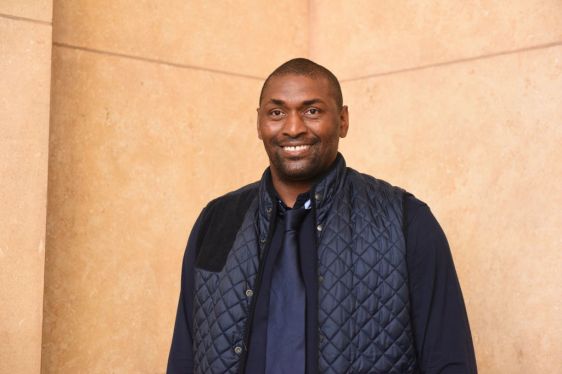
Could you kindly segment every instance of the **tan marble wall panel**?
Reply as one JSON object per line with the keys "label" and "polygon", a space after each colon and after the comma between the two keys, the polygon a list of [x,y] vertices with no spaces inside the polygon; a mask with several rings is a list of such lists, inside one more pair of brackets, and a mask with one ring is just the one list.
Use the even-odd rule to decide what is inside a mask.
{"label": "tan marble wall panel", "polygon": [[127,54],[205,68],[256,76],[264,76],[281,62],[292,57],[306,55],[308,51],[307,3],[297,0],[281,2],[253,0],[219,3],[202,0],[171,0],[163,2],[152,2],[128,0],[97,0],[93,1],[60,1],[55,3],[54,16],[55,21],[54,36],[55,42]]}
{"label": "tan marble wall panel", "polygon": [[19,17],[27,18],[48,23],[52,21],[53,0],[2,0],[0,3],[0,14]]}
{"label": "tan marble wall panel", "polygon": [[181,68],[59,47],[53,49],[53,93],[47,243],[43,369],[44,373],[72,373],[84,370],[90,373],[164,373],[177,303],[182,256],[190,229],[199,212],[210,199],[257,179],[268,162],[255,131],[255,114],[261,81],[252,79]]}
{"label": "tan marble wall panel", "polygon": [[350,130],[341,147],[350,165],[406,188],[428,203],[444,228],[450,242],[465,296],[481,373],[554,373],[560,370],[562,323],[560,228],[562,224],[560,184],[562,177],[562,46],[492,58],[347,83],[343,85],[345,101],[350,105]]}
{"label": "tan marble wall panel", "polygon": [[457,0],[451,1],[385,1],[359,0],[351,1],[334,0],[326,1],[313,0],[310,7],[310,54],[313,58],[335,70],[342,79],[346,79],[455,60],[534,46],[546,43],[562,42],[562,2],[558,0],[498,0],[469,2]]}
{"label": "tan marble wall panel", "polygon": [[47,186],[47,164],[48,154],[51,26],[11,19],[0,18],[0,179],[0,212],[2,216],[0,227],[0,373],[23,374],[39,372],[41,351],[41,335]]}

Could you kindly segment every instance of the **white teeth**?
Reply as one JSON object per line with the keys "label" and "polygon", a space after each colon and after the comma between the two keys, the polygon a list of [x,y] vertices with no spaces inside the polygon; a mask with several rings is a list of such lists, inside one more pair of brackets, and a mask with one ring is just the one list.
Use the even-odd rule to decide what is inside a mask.
{"label": "white teeth", "polygon": [[284,150],[289,151],[298,151],[303,150],[309,148],[309,145],[299,145],[295,146],[283,146]]}

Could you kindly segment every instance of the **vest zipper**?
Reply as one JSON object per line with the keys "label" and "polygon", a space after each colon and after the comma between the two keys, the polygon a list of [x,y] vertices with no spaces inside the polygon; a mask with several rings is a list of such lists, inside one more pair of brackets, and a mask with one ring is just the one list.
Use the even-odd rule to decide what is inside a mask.
{"label": "vest zipper", "polygon": [[[316,298],[317,316],[320,307],[319,294],[321,285],[318,280],[320,271],[319,243],[318,234],[316,230],[314,230],[313,240],[314,242],[314,251],[316,251],[316,275],[315,273],[316,281]],[[319,318],[317,318],[316,325],[316,331],[313,332],[318,335],[316,335],[316,339],[313,339],[313,347],[310,347],[309,352],[314,355],[314,359],[316,362],[315,368],[318,373],[320,361],[320,323]],[[314,229],[318,226],[317,214],[317,201],[315,187],[311,191],[311,211]],[[305,363],[305,372],[308,372],[309,367],[308,360]]]}
{"label": "vest zipper", "polygon": [[[269,251],[269,246],[274,232],[274,228],[277,223],[277,204],[274,203],[269,217],[270,221],[267,237],[262,249],[262,255],[259,264],[258,272],[254,288],[254,293],[251,302],[248,317],[246,321],[244,338],[243,342],[244,348],[243,354],[240,360],[240,364],[238,374],[244,374],[247,360],[249,343],[255,310],[256,304],[259,296],[264,269],[265,261]],[[275,217],[274,221],[272,217]]]}

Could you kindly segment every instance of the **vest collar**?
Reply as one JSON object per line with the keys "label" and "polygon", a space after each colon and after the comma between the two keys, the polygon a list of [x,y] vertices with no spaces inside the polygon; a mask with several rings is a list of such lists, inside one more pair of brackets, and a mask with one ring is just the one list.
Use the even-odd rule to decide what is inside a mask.
{"label": "vest collar", "polygon": [[344,184],[346,172],[346,163],[344,158],[339,152],[336,159],[332,165],[312,188],[313,199],[317,210],[321,209],[325,206],[331,205],[331,200]]}
{"label": "vest collar", "polygon": [[[345,179],[346,163],[342,154],[338,152],[336,159],[327,171],[319,177],[318,181],[311,187],[311,196],[316,207],[316,209],[320,209],[324,206],[329,205],[332,198],[342,187]],[[260,181],[259,190],[259,214],[262,219],[268,222],[275,207],[276,197],[272,185],[270,168],[268,167],[264,172]]]}

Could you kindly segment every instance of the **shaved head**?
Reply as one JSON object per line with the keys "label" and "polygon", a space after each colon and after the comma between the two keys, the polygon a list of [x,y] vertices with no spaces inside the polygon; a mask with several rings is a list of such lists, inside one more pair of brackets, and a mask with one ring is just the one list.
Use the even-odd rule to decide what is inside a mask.
{"label": "shaved head", "polygon": [[338,108],[341,109],[343,105],[343,98],[341,88],[338,80],[334,74],[324,67],[310,60],[303,58],[295,58],[284,63],[277,68],[268,76],[263,85],[261,90],[259,102],[260,106],[262,101],[264,92],[271,79],[288,75],[296,75],[305,76],[314,79],[318,79],[325,78],[328,82],[332,94]]}

